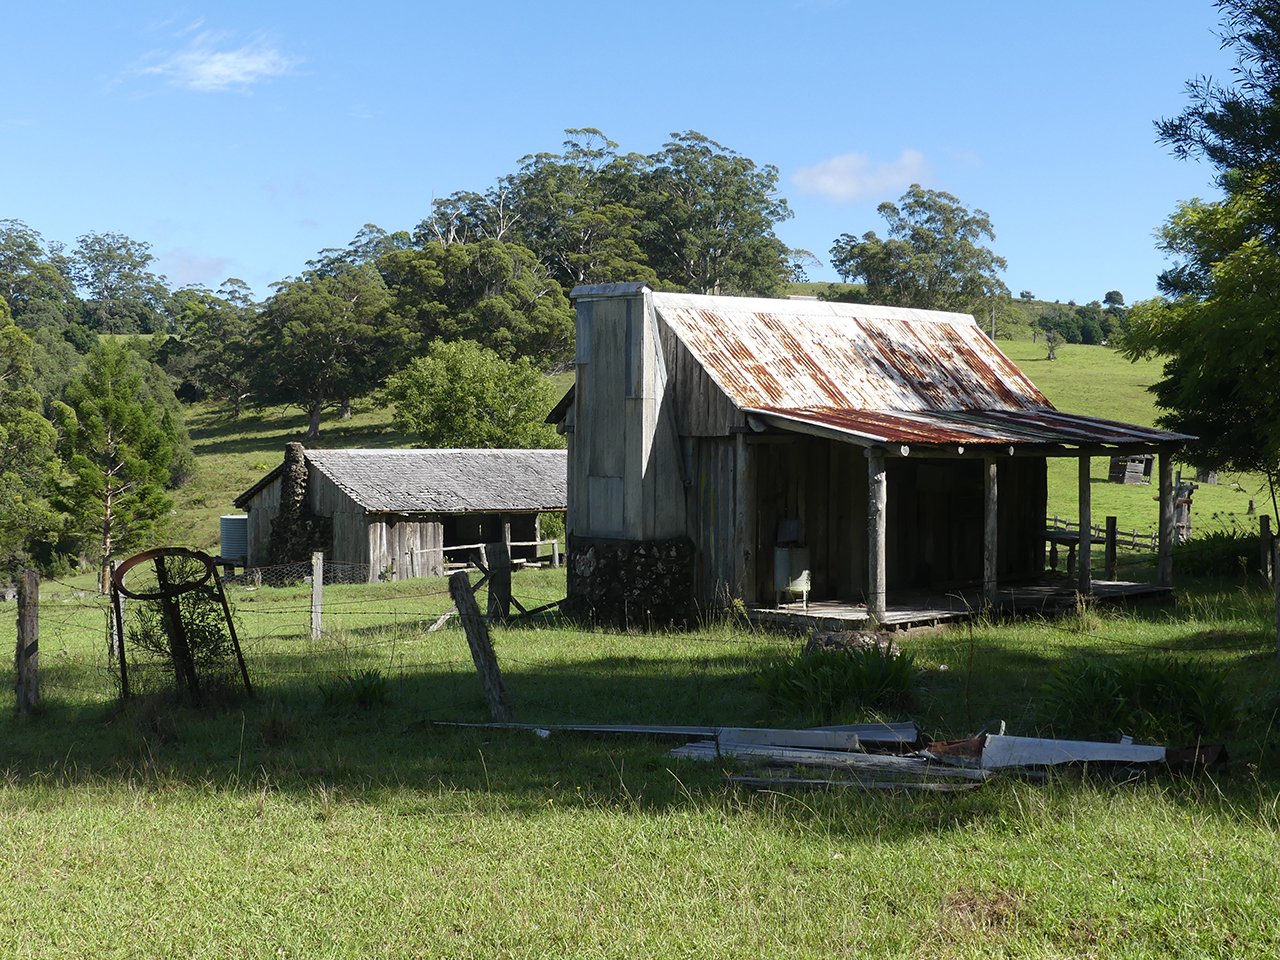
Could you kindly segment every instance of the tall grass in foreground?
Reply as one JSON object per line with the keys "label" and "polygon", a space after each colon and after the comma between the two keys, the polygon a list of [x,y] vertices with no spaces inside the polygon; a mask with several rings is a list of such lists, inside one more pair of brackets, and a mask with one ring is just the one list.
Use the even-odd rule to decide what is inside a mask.
{"label": "tall grass in foreground", "polygon": [[[1233,739],[1234,765],[1222,774],[1121,783],[1095,778],[997,784],[969,796],[744,793],[724,785],[719,765],[672,761],[663,742],[438,727],[433,720],[485,720],[484,705],[461,631],[424,632],[448,599],[431,582],[326,588],[326,634],[312,642],[305,591],[270,588],[234,596],[259,697],[210,711],[146,701],[116,710],[105,665],[102,615],[93,598],[48,584],[41,647],[50,698],[34,724],[0,717],[0,956],[784,957],[875,956],[1275,956],[1280,946],[1274,879],[1280,875],[1275,729]],[[1043,683],[1071,657],[1177,656],[1220,669],[1237,703],[1263,702],[1278,680],[1262,591],[1204,581],[1171,609],[1092,613],[1075,623],[980,624],[902,640],[921,671],[913,715],[935,736],[964,735],[1006,719],[1013,734],[1038,730]],[[495,646],[520,719],[542,721],[756,723],[807,719],[774,715],[754,675],[800,642],[719,623],[705,630],[649,634],[578,630],[553,621],[494,631]],[[323,686],[375,670],[386,686],[365,708],[325,705]],[[563,583],[547,570],[516,575],[516,596],[554,594]]]}

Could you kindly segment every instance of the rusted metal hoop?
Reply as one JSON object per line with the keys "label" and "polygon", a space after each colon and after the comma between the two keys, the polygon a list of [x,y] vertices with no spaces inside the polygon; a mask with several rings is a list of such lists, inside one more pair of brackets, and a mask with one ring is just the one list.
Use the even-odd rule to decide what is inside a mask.
{"label": "rusted metal hoop", "polygon": [[[202,552],[179,547],[164,547],[141,552],[119,564],[115,569],[112,580],[115,589],[122,595],[131,599],[153,601],[173,598],[196,589],[207,583],[215,571],[215,564],[210,556]],[[202,562],[205,568],[203,576],[197,580],[177,585],[171,585],[167,591],[152,593],[135,593],[125,588],[123,584],[125,574],[136,565],[168,556],[188,557]]]}

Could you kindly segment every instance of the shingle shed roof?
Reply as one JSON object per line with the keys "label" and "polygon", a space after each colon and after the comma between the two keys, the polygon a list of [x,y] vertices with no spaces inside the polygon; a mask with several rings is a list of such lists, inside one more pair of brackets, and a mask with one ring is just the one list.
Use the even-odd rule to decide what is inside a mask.
{"label": "shingle shed roof", "polygon": [[[565,450],[420,449],[416,450],[347,449],[343,450],[306,450],[306,460],[370,513],[444,513],[556,511],[566,509],[567,457]],[[234,501],[238,507],[246,507],[254,494],[280,474],[279,466]]]}

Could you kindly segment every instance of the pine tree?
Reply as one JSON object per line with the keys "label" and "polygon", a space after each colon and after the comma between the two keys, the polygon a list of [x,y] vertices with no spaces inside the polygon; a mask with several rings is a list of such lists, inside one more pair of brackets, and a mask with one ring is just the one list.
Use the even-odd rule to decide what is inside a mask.
{"label": "pine tree", "polygon": [[148,380],[146,362],[129,347],[103,339],[87,356],[84,372],[68,386],[62,407],[67,476],[58,500],[83,543],[97,542],[102,572],[102,588],[106,592],[108,563],[114,555],[141,547],[158,532],[172,505],[166,490],[172,479],[172,465],[185,455],[185,429],[168,414],[166,399],[155,394],[166,388]]}

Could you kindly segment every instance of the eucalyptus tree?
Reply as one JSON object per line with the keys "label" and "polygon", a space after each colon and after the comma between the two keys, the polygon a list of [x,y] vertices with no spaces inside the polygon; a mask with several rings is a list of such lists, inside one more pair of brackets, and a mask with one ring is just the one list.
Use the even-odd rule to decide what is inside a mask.
{"label": "eucalyptus tree", "polygon": [[0,298],[6,299],[16,324],[30,332],[49,327],[61,332],[78,320],[81,308],[76,292],[69,259],[59,244],[46,242],[38,232],[19,220],[0,220]]}
{"label": "eucalyptus tree", "polygon": [[377,262],[392,299],[391,312],[426,343],[436,340],[473,340],[509,361],[524,356],[544,370],[567,364],[571,356],[574,316],[562,287],[532,252],[521,246],[488,239],[477,242],[447,244],[433,240],[420,249],[396,251]]}
{"label": "eucalyptus tree", "polygon": [[323,410],[345,404],[378,388],[389,374],[400,367],[418,341],[416,332],[391,310],[392,298],[380,274],[372,265],[346,266],[323,273],[312,273],[278,284],[258,317],[251,344],[256,370],[255,397],[258,401],[294,404],[306,412],[308,420],[307,440],[318,438]]}
{"label": "eucalyptus tree", "polygon": [[953,195],[912,185],[897,203],[883,202],[877,210],[888,226],[885,238],[870,230],[860,236],[843,233],[831,247],[832,264],[845,282],[863,282],[867,301],[889,305],[955,311],[974,311],[1010,293],[998,275],[1008,264],[985,244],[996,239],[988,214],[981,210],[969,210]]}
{"label": "eucalyptus tree", "polygon": [[768,296],[781,293],[791,273],[790,251],[774,232],[777,225],[793,215],[785,199],[778,194],[778,169],[772,165],[757,166],[754,161],[693,130],[674,134],[661,151],[642,159],[637,179],[638,190],[630,202],[642,211],[639,244],[660,279],[694,293]]}
{"label": "eucalyptus tree", "polygon": [[84,320],[91,328],[104,333],[148,333],[171,330],[171,295],[165,280],[150,270],[155,261],[149,243],[133,240],[120,232],[82,234],[70,256],[71,272],[82,293]]}

